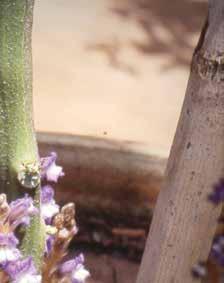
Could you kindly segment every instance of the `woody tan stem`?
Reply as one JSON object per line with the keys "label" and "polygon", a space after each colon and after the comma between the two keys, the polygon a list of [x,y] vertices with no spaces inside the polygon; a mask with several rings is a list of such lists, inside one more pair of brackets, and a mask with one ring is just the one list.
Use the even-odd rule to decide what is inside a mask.
{"label": "woody tan stem", "polygon": [[209,2],[209,15],[198,45],[193,56],[191,73],[181,114],[170,155],[166,172],[166,181],[159,196],[145,250],[137,280],[137,283],[178,283],[183,282],[190,283],[194,281],[191,275],[191,267],[199,261],[207,259],[216,227],[217,220],[221,211],[221,207],[215,207],[206,199],[212,187],[224,174],[224,78],[223,74],[224,38],[224,1],[215,0]]}

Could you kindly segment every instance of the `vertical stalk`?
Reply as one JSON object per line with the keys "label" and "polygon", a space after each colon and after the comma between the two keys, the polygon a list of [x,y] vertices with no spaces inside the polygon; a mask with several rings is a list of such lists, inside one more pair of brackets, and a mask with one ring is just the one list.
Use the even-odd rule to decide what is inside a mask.
{"label": "vertical stalk", "polygon": [[15,198],[20,192],[20,187],[17,181],[17,175],[22,162],[33,162],[37,160],[37,149],[36,140],[33,127],[32,114],[32,70],[31,41],[33,10],[34,0],[0,0],[0,192],[6,192],[9,199]]}
{"label": "vertical stalk", "polygon": [[215,208],[208,200],[208,195],[211,191],[213,186],[224,175],[224,16],[224,0],[209,0],[209,14],[193,57],[191,69],[191,73],[181,114],[170,155],[166,172],[166,181],[157,202],[150,231],[138,277],[137,283],[164,283],[195,282],[191,274],[191,269],[199,260],[206,261],[210,250],[213,237],[215,233],[218,218],[221,211],[221,205]]}
{"label": "vertical stalk", "polygon": [[[22,164],[27,162],[33,164],[38,162],[38,156],[36,139],[34,131],[32,116],[33,116],[32,103],[32,54],[31,43],[33,14],[34,0],[0,0],[0,193],[4,192],[10,200],[23,193],[24,189],[17,180],[17,176]],[[33,218],[25,234],[25,238],[22,247],[24,255],[32,255],[38,268],[40,265],[44,247],[44,227],[39,214]],[[39,207],[40,187],[35,189],[35,202],[37,207]]]}

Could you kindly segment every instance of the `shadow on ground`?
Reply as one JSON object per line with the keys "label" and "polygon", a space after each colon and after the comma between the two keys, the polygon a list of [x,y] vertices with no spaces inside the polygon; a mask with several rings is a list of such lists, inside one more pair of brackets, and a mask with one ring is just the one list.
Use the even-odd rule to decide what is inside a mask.
{"label": "shadow on ground", "polygon": [[[191,55],[193,50],[207,13],[207,1],[201,0],[181,0],[183,1],[175,0],[168,2],[165,0],[126,0],[120,1],[114,0],[110,0],[109,8],[112,17],[114,15],[126,21],[134,22],[137,26],[141,28],[144,34],[144,40],[138,40],[134,39],[124,44],[134,49],[143,55],[166,56],[166,63],[164,66],[165,69],[177,66],[188,67],[190,62]],[[104,53],[108,58],[109,64],[113,67],[120,69],[136,76],[136,71],[127,64],[125,64],[119,59],[121,50],[123,47],[122,42],[115,37],[103,42],[98,42],[89,46],[87,49]]]}

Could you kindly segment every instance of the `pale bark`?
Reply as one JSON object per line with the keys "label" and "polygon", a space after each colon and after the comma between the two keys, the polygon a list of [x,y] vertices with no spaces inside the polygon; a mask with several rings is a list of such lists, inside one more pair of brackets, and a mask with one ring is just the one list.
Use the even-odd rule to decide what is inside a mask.
{"label": "pale bark", "polygon": [[198,45],[193,56],[191,73],[181,114],[167,167],[165,184],[159,196],[137,281],[137,283],[178,283],[183,282],[190,283],[194,281],[191,275],[191,268],[199,260],[207,260],[216,227],[217,219],[221,211],[221,206],[217,207],[208,202],[207,197],[213,186],[224,174],[224,58],[224,0],[214,0],[209,3],[209,14]]}

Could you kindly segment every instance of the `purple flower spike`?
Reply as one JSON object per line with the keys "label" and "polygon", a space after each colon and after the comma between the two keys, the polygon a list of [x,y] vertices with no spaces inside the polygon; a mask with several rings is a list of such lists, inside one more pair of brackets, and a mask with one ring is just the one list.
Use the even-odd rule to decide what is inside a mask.
{"label": "purple flower spike", "polygon": [[6,234],[0,233],[0,263],[3,264],[9,261],[16,260],[21,257],[20,251],[15,247],[19,244],[17,243],[19,243],[17,238],[15,237],[13,233],[10,233]]}
{"label": "purple flower spike", "polygon": [[59,206],[55,203],[54,196],[54,191],[52,187],[48,185],[45,185],[41,190],[41,213],[44,220],[48,223],[50,223],[53,216],[59,212]]}
{"label": "purple flower spike", "polygon": [[41,159],[41,170],[42,168],[41,176],[42,178],[46,178],[47,180],[48,181],[57,182],[59,177],[65,176],[61,166],[57,166],[56,163],[57,155],[55,152],[51,152],[50,156],[42,158]]}
{"label": "purple flower spike", "polygon": [[70,277],[72,283],[84,283],[85,281],[90,275],[89,271],[85,269],[84,264],[83,266],[84,261],[84,257],[81,253],[80,255],[72,260],[67,261],[61,265],[60,270],[61,274],[65,275]]}
{"label": "purple flower spike", "polygon": [[221,179],[218,184],[215,185],[214,188],[213,192],[208,196],[209,200],[213,202],[214,204],[218,204],[223,201],[224,201],[224,179]]}
{"label": "purple flower spike", "polygon": [[33,199],[27,195],[26,194],[24,198],[17,199],[17,200],[10,203],[10,212],[8,216],[8,220],[10,224],[13,228],[14,230],[18,225],[23,224],[27,225],[29,224],[30,216],[34,215],[39,212],[38,211],[38,210],[33,204]]}
{"label": "purple flower spike", "polygon": [[29,258],[14,261],[6,264],[3,269],[10,277],[12,281],[9,282],[16,283],[41,283],[41,276],[37,274],[37,272],[35,268],[31,257],[27,257]]}

